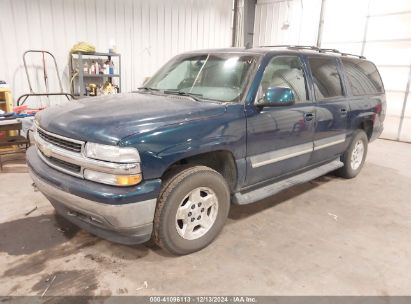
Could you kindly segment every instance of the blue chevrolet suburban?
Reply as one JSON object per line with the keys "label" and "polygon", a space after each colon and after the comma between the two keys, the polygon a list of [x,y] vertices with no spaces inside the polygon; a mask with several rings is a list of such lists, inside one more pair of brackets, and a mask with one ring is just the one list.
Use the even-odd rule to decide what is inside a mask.
{"label": "blue chevrolet suburban", "polygon": [[152,240],[161,247],[176,255],[188,254],[209,245],[222,229],[232,203],[237,204],[253,203],[291,186],[308,181],[332,171],[345,178],[353,178],[359,173],[365,161],[368,144],[382,133],[386,107],[383,84],[376,66],[365,58],[332,50],[298,46],[276,46],[248,49],[233,48],[190,52],[176,56],[167,63],[136,92],[86,99],[46,109],[36,115],[34,130],[35,146],[27,150],[27,159],[31,176],[38,188],[49,200],[59,214],[84,229],[103,238],[125,244],[136,244]]}

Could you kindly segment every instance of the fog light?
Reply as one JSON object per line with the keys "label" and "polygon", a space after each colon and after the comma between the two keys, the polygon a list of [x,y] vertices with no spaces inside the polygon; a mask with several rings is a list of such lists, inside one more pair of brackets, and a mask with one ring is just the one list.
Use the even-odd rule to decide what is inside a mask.
{"label": "fog light", "polygon": [[135,185],[141,182],[142,178],[141,174],[129,175],[115,175],[86,169],[85,171],[84,169],[84,177],[85,179],[97,182],[111,185],[122,186],[130,186]]}

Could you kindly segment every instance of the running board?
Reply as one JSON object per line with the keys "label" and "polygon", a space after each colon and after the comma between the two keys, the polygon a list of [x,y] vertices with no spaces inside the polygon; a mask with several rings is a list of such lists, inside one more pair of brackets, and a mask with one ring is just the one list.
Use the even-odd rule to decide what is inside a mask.
{"label": "running board", "polygon": [[233,203],[241,205],[252,203],[273,195],[278,193],[283,190],[296,185],[304,183],[326,174],[339,168],[344,165],[339,158],[335,160],[318,167],[297,175],[291,177],[281,181],[253,190],[244,193],[238,192],[233,197]]}

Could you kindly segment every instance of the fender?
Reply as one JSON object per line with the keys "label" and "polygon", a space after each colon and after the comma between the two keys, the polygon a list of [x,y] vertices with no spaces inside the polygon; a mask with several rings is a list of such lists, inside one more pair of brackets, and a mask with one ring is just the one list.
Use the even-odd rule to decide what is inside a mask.
{"label": "fender", "polygon": [[120,143],[121,146],[131,146],[137,148],[140,154],[142,170],[144,179],[152,179],[161,177],[168,167],[182,159],[193,156],[209,152],[218,151],[230,151],[236,160],[245,158],[246,148],[245,140],[246,128],[246,122],[244,114],[244,106],[241,104],[231,104],[227,106],[224,114],[199,120],[190,120],[167,126],[163,128],[159,128],[143,134],[137,134],[123,139]]}
{"label": "fender", "polygon": [[358,98],[351,100],[349,104],[350,108],[350,112],[348,121],[349,125],[348,126],[349,136],[351,136],[352,132],[360,127],[363,122],[369,121],[373,126],[379,111],[378,109],[382,107],[381,106],[382,100],[378,97],[370,97],[365,100]]}

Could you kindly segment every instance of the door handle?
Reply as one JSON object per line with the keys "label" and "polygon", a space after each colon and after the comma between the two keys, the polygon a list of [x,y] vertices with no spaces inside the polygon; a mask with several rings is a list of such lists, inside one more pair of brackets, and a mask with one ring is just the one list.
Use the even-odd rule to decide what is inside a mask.
{"label": "door handle", "polygon": [[340,110],[341,116],[343,116],[347,115],[347,111],[348,112],[346,108],[341,108]]}
{"label": "door handle", "polygon": [[304,117],[306,121],[311,121],[314,117],[314,113],[306,113],[305,112]]}

